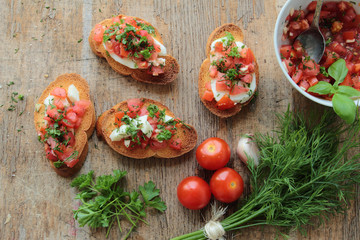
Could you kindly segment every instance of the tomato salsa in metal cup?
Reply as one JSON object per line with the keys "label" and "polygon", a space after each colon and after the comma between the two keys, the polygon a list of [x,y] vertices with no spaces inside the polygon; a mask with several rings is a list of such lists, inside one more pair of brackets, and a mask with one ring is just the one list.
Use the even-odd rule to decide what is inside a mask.
{"label": "tomato salsa in metal cup", "polygon": [[300,1],[288,1],[279,15],[275,31],[275,48],[277,52],[278,61],[282,64],[281,68],[286,74],[291,84],[307,97],[323,105],[332,106],[331,102],[332,94],[320,94],[309,91],[309,88],[316,85],[322,81],[332,84],[336,81],[328,71],[331,65],[340,59],[344,59],[348,71],[345,77],[339,85],[348,86],[360,91],[360,27],[359,2],[347,1],[328,1],[324,2],[320,15],[320,29],[325,39],[326,43],[325,51],[323,56],[318,64],[308,56],[300,42],[296,40],[297,36],[309,28],[313,20],[314,13],[316,6],[316,1],[301,1],[301,3],[294,3]]}

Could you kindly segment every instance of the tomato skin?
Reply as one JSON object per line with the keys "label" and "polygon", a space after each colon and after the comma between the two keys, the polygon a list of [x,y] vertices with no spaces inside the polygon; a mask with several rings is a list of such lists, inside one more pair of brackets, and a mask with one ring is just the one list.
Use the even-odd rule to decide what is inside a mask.
{"label": "tomato skin", "polygon": [[222,202],[226,203],[230,203],[235,201],[239,199],[243,192],[244,187],[244,183],[242,178],[239,173],[232,169],[227,167],[218,170],[214,173],[210,181],[210,188],[212,193],[216,199]]}
{"label": "tomato skin", "polygon": [[179,138],[175,139],[170,140],[169,147],[176,150],[181,150],[181,139]]}
{"label": "tomato skin", "polygon": [[101,24],[97,24],[96,26],[95,24],[94,31],[94,35],[93,37],[94,41],[98,42],[96,43],[101,43],[103,40],[103,35],[105,30]]}
{"label": "tomato skin", "polygon": [[220,110],[226,110],[234,107],[235,105],[235,103],[226,95],[225,95],[217,102],[216,107]]}
{"label": "tomato skin", "polygon": [[194,210],[198,210],[205,207],[209,202],[211,197],[211,193],[209,185],[202,179],[198,177],[194,176],[193,176],[185,178],[181,181],[177,188],[177,195],[178,199],[183,206],[189,209]]}
{"label": "tomato skin", "polygon": [[117,126],[120,126],[122,123],[121,119],[124,117],[125,113],[123,112],[116,112],[115,115],[115,124],[117,124]]}
{"label": "tomato skin", "polygon": [[208,101],[212,101],[214,99],[214,95],[212,91],[207,90],[206,89],[202,98],[204,100]]}
{"label": "tomato skin", "polygon": [[208,170],[215,170],[223,167],[227,164],[230,159],[231,151],[229,146],[223,139],[214,137],[213,138],[209,138],[207,139],[199,145],[196,151],[196,158],[199,164],[199,165]]}

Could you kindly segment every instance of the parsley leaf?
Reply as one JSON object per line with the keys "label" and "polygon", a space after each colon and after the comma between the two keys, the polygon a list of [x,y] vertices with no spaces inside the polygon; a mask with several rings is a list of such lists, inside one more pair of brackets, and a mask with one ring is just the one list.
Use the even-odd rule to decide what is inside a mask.
{"label": "parsley leaf", "polygon": [[[93,171],[91,171],[87,174],[83,174],[75,178],[71,183],[71,187],[76,187],[81,192],[76,195],[76,199],[80,199],[82,203],[78,209],[74,210],[74,217],[79,223],[81,227],[87,225],[92,228],[103,227],[111,228],[114,222],[118,221],[120,231],[122,231],[121,225],[118,219],[122,217],[130,222],[131,226],[132,225],[125,238],[129,236],[132,231],[136,228],[139,221],[145,221],[146,213],[146,208],[151,207],[156,209],[162,212],[166,210],[166,206],[159,196],[159,189],[156,189],[155,184],[151,181],[139,187],[139,192],[134,190],[130,193],[126,191],[119,184],[128,172],[114,169],[113,174],[98,176],[94,182],[93,179]],[[106,238],[109,232],[109,231],[107,232]]]}

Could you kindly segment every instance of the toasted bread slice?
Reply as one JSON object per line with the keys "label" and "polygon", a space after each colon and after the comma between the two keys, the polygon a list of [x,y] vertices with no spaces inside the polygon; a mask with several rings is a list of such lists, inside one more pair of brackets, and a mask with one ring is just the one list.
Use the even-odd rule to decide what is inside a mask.
{"label": "toasted bread slice", "polygon": [[[59,168],[55,167],[52,161],[49,160],[50,165],[55,171],[58,175],[65,177],[69,177],[73,175],[80,170],[85,160],[88,150],[88,139],[92,134],[94,130],[95,126],[95,110],[93,104],[91,103],[82,119],[81,125],[75,130],[75,144],[74,149],[79,152],[79,161],[74,167],[70,168],[65,165],[65,164]],[[56,87],[61,87],[66,89],[72,84],[76,87],[79,92],[80,100],[90,100],[89,92],[90,92],[89,86],[85,79],[84,79],[78,74],[73,73],[71,74],[64,74],[57,77],[55,81],[51,82],[48,87],[44,90],[37,103],[41,107],[35,110],[34,115],[34,121],[35,127],[37,132],[39,132],[41,127],[45,127],[45,123],[44,118],[46,109],[45,108],[44,101],[49,95],[52,90]]]}
{"label": "toasted bread slice", "polygon": [[[206,88],[206,83],[211,82],[211,78],[209,75],[209,69],[211,64],[210,61],[210,57],[211,45],[215,40],[226,36],[226,32],[230,32],[234,37],[236,42],[237,41],[243,42],[244,37],[243,33],[239,27],[235,25],[230,23],[231,24],[225,24],[215,29],[210,35],[207,42],[206,47],[206,54],[207,58],[203,62],[200,68],[198,83],[199,93],[200,98],[204,105],[214,114],[222,118],[225,118],[233,116],[241,111],[242,107],[246,105],[251,101],[255,94],[253,94],[251,98],[247,101],[243,103],[236,104],[233,108],[225,110],[219,110],[216,106],[216,100],[209,101],[203,100],[202,97],[204,95]],[[256,92],[259,82],[259,73],[258,64],[255,58],[255,63],[256,87],[254,93]]]}
{"label": "toasted bread slice", "polygon": [[[167,84],[175,80],[179,71],[179,65],[176,59],[169,55],[160,57],[166,59],[164,73],[158,75],[157,77],[147,73],[147,69],[132,69],[126,66],[121,64],[113,59],[107,52],[102,43],[97,43],[94,39],[94,27],[89,36],[89,43],[92,50],[96,55],[102,58],[105,58],[111,67],[117,72],[121,74],[126,76],[130,76],[136,80],[147,83],[163,85]],[[151,35],[163,45],[163,41],[161,35],[154,26],[155,36]],[[106,19],[99,23],[100,24],[106,27],[112,25],[112,19]],[[131,17],[140,21],[144,21],[146,24],[153,26],[144,20],[136,17]],[[119,15],[120,18],[125,15]]]}
{"label": "toasted bread slice", "polygon": [[[168,146],[159,150],[154,150],[149,147],[144,149],[137,147],[133,149],[125,147],[122,141],[112,141],[109,136],[116,127],[114,124],[115,117],[115,113],[121,110],[123,111],[128,110],[127,101],[122,101],[124,102],[119,103],[103,113],[98,119],[96,125],[96,129],[98,137],[106,141],[109,146],[114,150],[122,155],[129,157],[138,159],[142,159],[151,157],[166,158],[174,158],[182,155],[190,151],[195,147],[197,140],[197,133],[194,127],[190,125],[186,124],[187,125],[181,124],[177,128],[176,136],[181,139],[181,149],[177,150],[173,149]],[[165,110],[165,114],[171,117],[175,118],[174,114],[169,110],[169,108],[159,102],[149,99],[142,98],[144,102],[144,107],[154,104],[158,106],[160,110]]]}

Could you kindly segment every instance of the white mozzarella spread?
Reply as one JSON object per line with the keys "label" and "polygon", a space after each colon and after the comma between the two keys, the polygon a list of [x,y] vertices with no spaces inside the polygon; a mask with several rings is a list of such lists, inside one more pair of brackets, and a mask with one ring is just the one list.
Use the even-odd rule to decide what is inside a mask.
{"label": "white mozzarella spread", "polygon": [[[140,130],[149,138],[150,138],[153,132],[153,128],[147,120],[148,115],[144,115],[135,119],[130,119],[132,125],[139,127]],[[130,127],[130,126],[125,124],[118,128],[114,129],[110,135],[110,139],[113,141],[119,141],[125,138],[130,136],[131,135],[126,133],[128,127]],[[125,146],[128,144],[130,144],[130,139],[128,143],[126,139],[124,142]]]}
{"label": "white mozzarella spread", "polygon": [[46,110],[48,106],[52,104],[53,104],[54,98],[54,96],[53,96],[49,94],[49,95],[44,101],[45,108]]}
{"label": "white mozzarella spread", "polygon": [[72,84],[68,87],[68,92],[67,94],[70,101],[74,103],[74,102],[79,101],[80,101],[79,94],[79,92],[76,87]]}
{"label": "white mozzarella spread", "polygon": [[[117,62],[128,67],[132,69],[137,69],[138,67],[136,63],[136,62],[131,59],[127,58],[122,58],[115,54],[116,53],[111,53],[108,51],[110,56]],[[159,42],[154,38],[153,38],[155,43],[160,46],[160,50],[162,50],[157,54],[160,56],[166,56],[166,49],[164,45]],[[154,62],[154,66],[158,66],[161,64],[165,65],[165,59],[163,58],[158,58],[156,62],[156,59]],[[107,49],[105,43],[103,43],[104,48]]]}
{"label": "white mozzarella spread", "polygon": [[[233,102],[238,103],[243,103],[249,100],[254,93],[256,88],[256,74],[254,73],[252,74],[253,78],[249,88],[250,90],[247,92],[236,95],[230,95],[230,98]],[[228,92],[224,91],[217,91],[216,88],[216,80],[214,79],[212,80],[211,81],[211,88],[213,92],[215,100],[218,101],[226,94],[228,94]],[[224,41],[225,46],[227,42],[227,37],[223,37],[216,40],[211,44],[211,51],[215,51],[215,43],[218,42],[222,42]],[[246,47],[242,42],[236,41],[238,42],[235,42],[239,49],[243,48],[243,46]],[[247,87],[245,83],[244,83],[240,81],[237,83],[242,86]]]}

